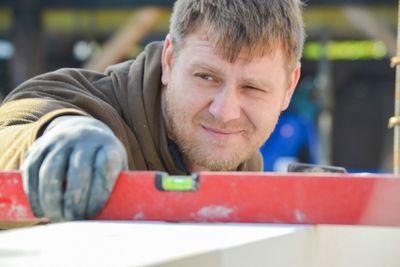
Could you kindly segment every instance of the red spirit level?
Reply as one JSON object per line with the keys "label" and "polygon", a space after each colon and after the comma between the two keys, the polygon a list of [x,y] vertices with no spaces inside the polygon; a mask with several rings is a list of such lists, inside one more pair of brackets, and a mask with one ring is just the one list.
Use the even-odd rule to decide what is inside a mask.
{"label": "red spirit level", "polygon": [[[157,172],[122,172],[109,200],[100,214],[92,219],[101,220],[134,220],[200,222],[240,222],[263,223],[316,224],[346,224],[369,225],[400,226],[400,179],[392,176],[378,175],[322,174],[299,173],[279,174],[274,173],[206,172],[191,176],[170,176]],[[23,191],[20,174],[16,172],[0,173],[0,221],[35,221],[26,196]]]}

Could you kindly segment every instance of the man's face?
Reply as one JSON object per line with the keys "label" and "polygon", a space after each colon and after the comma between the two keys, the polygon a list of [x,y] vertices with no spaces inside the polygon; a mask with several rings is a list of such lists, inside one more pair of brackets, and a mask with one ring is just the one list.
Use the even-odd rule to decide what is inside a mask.
{"label": "man's face", "polygon": [[173,50],[168,36],[165,41],[162,62],[163,71],[162,82],[164,86],[162,96],[163,110],[169,138],[176,142],[182,153],[185,162],[190,171],[219,170],[234,170],[260,148],[267,139],[273,130],[280,114],[288,105],[293,92],[299,78],[300,66],[298,65],[292,73],[288,73],[285,57],[281,49],[262,56],[256,56],[250,60],[246,59],[244,54],[240,54],[237,60],[231,63],[224,58],[210,41],[199,30],[185,38],[184,44],[177,55]]}

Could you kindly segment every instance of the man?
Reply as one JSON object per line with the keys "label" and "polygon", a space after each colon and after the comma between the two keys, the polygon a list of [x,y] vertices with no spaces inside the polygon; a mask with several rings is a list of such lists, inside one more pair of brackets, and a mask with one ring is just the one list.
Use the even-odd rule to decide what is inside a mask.
{"label": "man", "polygon": [[261,157],[258,150],[272,132],[280,114],[288,105],[300,75],[300,60],[304,37],[299,0],[178,0],[174,5],[169,34],[163,43],[153,43],[148,45],[135,61],[128,61],[108,68],[105,74],[77,69],[63,69],[36,77],[22,84],[9,95],[0,109],[0,169],[21,169],[25,188],[35,216],[45,216],[55,221],[87,218],[94,215],[100,211],[111,192],[119,172],[125,170],[158,170],[177,175],[207,170],[214,171],[261,171]]}

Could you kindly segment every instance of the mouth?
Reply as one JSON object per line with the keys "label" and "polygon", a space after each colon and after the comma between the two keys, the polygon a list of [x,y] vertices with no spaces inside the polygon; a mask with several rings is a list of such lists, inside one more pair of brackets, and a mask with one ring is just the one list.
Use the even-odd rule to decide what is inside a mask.
{"label": "mouth", "polygon": [[201,126],[205,131],[213,136],[221,138],[226,138],[232,136],[238,135],[243,133],[245,131],[241,130],[237,130],[223,129],[208,127],[201,125]]}

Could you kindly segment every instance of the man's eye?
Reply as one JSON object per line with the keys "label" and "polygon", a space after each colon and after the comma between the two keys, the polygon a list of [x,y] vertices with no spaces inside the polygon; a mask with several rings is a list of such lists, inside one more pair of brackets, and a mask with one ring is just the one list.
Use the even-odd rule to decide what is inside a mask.
{"label": "man's eye", "polygon": [[204,80],[209,81],[214,81],[215,79],[211,76],[207,74],[200,73],[198,74],[194,75]]}
{"label": "man's eye", "polygon": [[266,91],[262,89],[252,86],[246,86],[245,89],[256,91],[262,92],[265,93]]}

